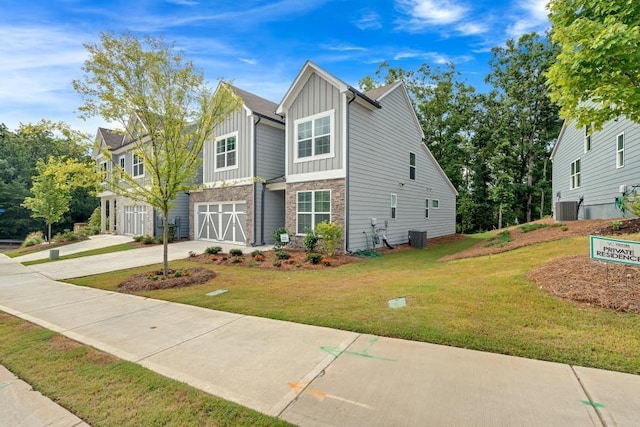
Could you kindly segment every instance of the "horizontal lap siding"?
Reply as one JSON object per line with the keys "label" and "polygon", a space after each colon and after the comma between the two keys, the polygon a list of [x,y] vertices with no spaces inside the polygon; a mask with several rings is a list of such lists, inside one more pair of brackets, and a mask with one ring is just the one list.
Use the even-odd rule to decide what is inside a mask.
{"label": "horizontal lap siding", "polygon": [[256,157],[257,167],[256,176],[263,179],[268,180],[279,177],[284,176],[285,172],[285,140],[284,129],[279,129],[272,126],[260,123],[257,127],[257,159]]}
{"label": "horizontal lap siding", "polygon": [[[601,131],[593,133],[590,152],[584,153],[584,127],[576,128],[575,124],[571,124],[566,128],[555,154],[553,162],[553,202],[559,201],[557,195],[560,191],[561,201],[578,201],[581,194],[585,197],[580,212],[580,218],[607,218],[618,217],[623,214],[615,208],[615,198],[620,195],[619,190],[620,185],[627,185],[630,190],[633,185],[640,185],[640,126],[624,118],[617,121],[607,122]],[[581,158],[581,188],[570,190],[570,165],[576,158]],[[621,168],[616,168],[617,134],[625,133],[625,166]]]}
{"label": "horizontal lap siding", "polygon": [[[371,218],[377,218],[377,227],[384,228],[384,222],[388,220],[387,238],[394,244],[407,242],[409,230],[427,231],[429,238],[455,233],[455,195],[423,147],[419,131],[411,115],[411,107],[399,87],[381,101],[382,109],[371,112],[352,102],[350,109],[350,117],[349,218],[349,250],[363,249],[366,244],[364,233],[371,234]],[[416,181],[411,181],[409,175],[409,152],[416,153]],[[425,218],[425,198],[439,200],[440,209],[430,209],[430,219]],[[391,220],[390,196],[393,192],[398,198],[397,219]]]}
{"label": "horizontal lap siding", "polygon": [[[343,153],[343,146],[341,138],[343,122],[342,105],[341,101],[343,96],[335,87],[325,80],[313,73],[287,112],[288,154],[288,174],[292,175],[313,172],[342,169],[344,164]],[[331,158],[295,163],[297,131],[294,124],[296,120],[324,112],[335,109],[333,134],[334,142],[334,157]]]}

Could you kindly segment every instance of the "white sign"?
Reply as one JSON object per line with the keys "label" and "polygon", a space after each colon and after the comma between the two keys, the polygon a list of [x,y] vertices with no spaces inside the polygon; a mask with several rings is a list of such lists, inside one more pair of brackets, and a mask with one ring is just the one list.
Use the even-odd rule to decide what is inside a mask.
{"label": "white sign", "polygon": [[590,257],[596,260],[626,264],[636,266],[640,266],[640,242],[606,238],[594,236],[590,236]]}
{"label": "white sign", "polygon": [[288,243],[290,242],[289,235],[286,233],[282,233],[284,234],[280,234],[280,242],[283,243]]}

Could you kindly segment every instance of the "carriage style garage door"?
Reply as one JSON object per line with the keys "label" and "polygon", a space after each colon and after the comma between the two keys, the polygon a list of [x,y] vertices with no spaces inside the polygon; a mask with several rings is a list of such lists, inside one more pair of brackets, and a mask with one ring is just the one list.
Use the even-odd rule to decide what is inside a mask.
{"label": "carriage style garage door", "polygon": [[146,206],[134,206],[130,205],[128,206],[124,206],[123,230],[123,234],[128,235],[132,235],[136,236],[141,235],[145,235],[145,228],[144,228],[146,216]]}
{"label": "carriage style garage door", "polygon": [[242,244],[246,244],[246,202],[226,202],[222,203],[217,203],[195,204],[195,211],[196,239],[218,241],[230,242]]}

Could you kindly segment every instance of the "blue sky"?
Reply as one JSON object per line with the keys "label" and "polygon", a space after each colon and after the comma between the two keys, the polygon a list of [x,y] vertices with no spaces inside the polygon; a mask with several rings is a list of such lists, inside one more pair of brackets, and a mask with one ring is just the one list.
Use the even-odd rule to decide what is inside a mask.
{"label": "blue sky", "polygon": [[393,66],[412,70],[426,62],[435,66],[452,60],[466,81],[482,90],[491,48],[530,31],[544,32],[548,25],[545,8],[546,0],[278,0],[274,1],[258,0],[0,0],[0,121],[13,130],[21,123],[37,122],[41,119],[63,120],[76,128],[93,134],[98,126],[106,125],[99,118],[84,122],[77,118],[76,110],[82,103],[71,87],[71,81],[82,76],[81,67],[87,56],[82,43],[98,41],[100,32],[111,31],[118,33],[128,29],[137,35],[161,36],[177,45],[201,69],[212,86],[221,78],[234,81],[237,86],[278,103],[305,61],[309,59],[354,87],[364,75],[372,75],[382,61],[387,60]]}

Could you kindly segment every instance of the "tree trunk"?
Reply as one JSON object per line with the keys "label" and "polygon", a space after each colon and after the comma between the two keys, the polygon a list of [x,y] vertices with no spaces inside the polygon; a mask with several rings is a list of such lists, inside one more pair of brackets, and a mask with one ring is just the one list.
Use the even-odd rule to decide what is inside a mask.
{"label": "tree trunk", "polygon": [[165,279],[168,278],[168,273],[169,269],[168,262],[168,238],[169,234],[167,216],[168,218],[168,209],[164,209],[163,212],[163,275]]}
{"label": "tree trunk", "polygon": [[498,225],[498,229],[500,229],[502,228],[503,212],[503,207],[502,202],[499,207]]}
{"label": "tree trunk", "polygon": [[542,219],[544,215],[545,194],[546,190],[546,183],[547,163],[548,159],[546,158],[545,158],[543,166],[543,181],[542,181],[545,185],[542,186],[541,190],[541,194],[540,215],[540,219]]}
{"label": "tree trunk", "polygon": [[48,243],[51,244],[51,223],[48,223]]}

